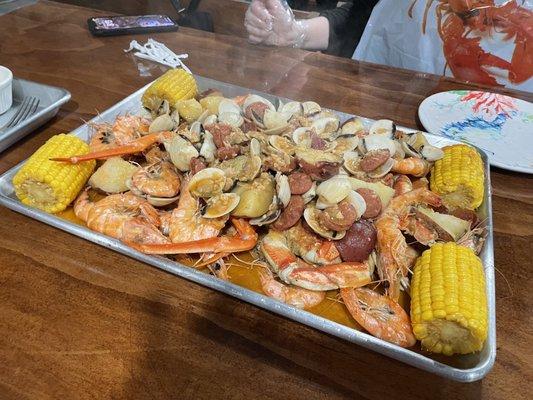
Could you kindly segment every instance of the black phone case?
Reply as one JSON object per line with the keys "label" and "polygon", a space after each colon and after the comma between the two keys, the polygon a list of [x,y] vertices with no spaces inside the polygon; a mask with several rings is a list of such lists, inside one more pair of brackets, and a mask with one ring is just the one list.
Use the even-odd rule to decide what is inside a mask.
{"label": "black phone case", "polygon": [[173,18],[169,17],[175,25],[170,26],[150,27],[136,27],[128,28],[106,29],[96,29],[96,25],[92,18],[112,18],[117,16],[104,16],[100,17],[92,17],[87,20],[89,30],[93,36],[112,36],[134,34],[139,34],[176,31],[180,28],[177,23]]}

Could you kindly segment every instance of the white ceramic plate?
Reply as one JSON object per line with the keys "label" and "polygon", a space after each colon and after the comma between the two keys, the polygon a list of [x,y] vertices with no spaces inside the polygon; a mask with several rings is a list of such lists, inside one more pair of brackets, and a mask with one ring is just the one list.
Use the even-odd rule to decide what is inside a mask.
{"label": "white ceramic plate", "polygon": [[419,117],[426,130],[431,133],[470,143],[486,151],[491,165],[514,171],[529,173],[533,174],[533,104],[528,102],[503,95],[486,92],[461,90],[438,93],[426,98],[419,107]]}

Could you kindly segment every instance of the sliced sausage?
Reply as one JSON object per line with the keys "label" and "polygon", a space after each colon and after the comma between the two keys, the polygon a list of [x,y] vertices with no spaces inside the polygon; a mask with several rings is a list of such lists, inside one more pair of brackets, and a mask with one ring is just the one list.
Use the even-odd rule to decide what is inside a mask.
{"label": "sliced sausage", "polygon": [[262,102],[254,102],[247,107],[245,111],[245,115],[248,119],[252,119],[253,113],[254,115],[262,120],[265,112],[269,107],[268,105]]}
{"label": "sliced sausage", "polygon": [[243,133],[246,133],[252,131],[258,131],[258,128],[256,124],[252,121],[245,121],[240,127]]}
{"label": "sliced sausage", "polygon": [[200,171],[201,170],[206,168],[207,166],[203,160],[202,158],[196,157],[194,158],[192,158],[190,162],[190,168],[192,175],[193,175]]}
{"label": "sliced sausage", "polygon": [[310,137],[311,139],[311,147],[312,149],[323,150],[326,148],[326,141],[318,136],[315,131],[311,131]]}
{"label": "sliced sausage", "polygon": [[373,218],[377,217],[380,213],[382,208],[382,203],[380,198],[374,190],[366,188],[360,188],[355,191],[362,196],[365,201],[366,205],[366,209],[362,217],[365,218]]}
{"label": "sliced sausage", "polygon": [[330,162],[322,161],[315,164],[310,164],[303,160],[299,160],[299,164],[306,174],[307,174],[314,180],[322,181],[330,178],[338,174],[340,164]]}
{"label": "sliced sausage", "polygon": [[227,144],[226,139],[231,133],[231,126],[221,123],[214,124],[208,125],[204,128],[212,134],[214,143],[217,148],[225,147]]}
{"label": "sliced sausage", "polygon": [[334,242],[341,257],[344,262],[362,262],[368,259],[375,246],[377,238],[377,234],[372,222],[367,220],[359,220],[350,227],[343,238]]}
{"label": "sliced sausage", "polygon": [[272,224],[273,228],[280,231],[284,231],[290,228],[296,224],[299,220],[303,214],[305,206],[302,196],[296,195],[292,195],[288,205],[282,212],[279,218]]}
{"label": "sliced sausage", "polygon": [[363,171],[368,172],[373,171],[377,168],[384,164],[390,157],[390,151],[387,149],[378,149],[376,150],[372,150],[366,153],[360,162],[360,167]]}
{"label": "sliced sausage", "polygon": [[472,226],[478,225],[479,219],[475,211],[471,210],[458,208],[452,211],[451,214],[452,215],[463,220],[470,221],[472,224]]}
{"label": "sliced sausage", "polygon": [[222,161],[235,158],[236,156],[240,154],[240,148],[237,144],[233,146],[221,147],[217,149],[216,153],[216,157],[221,161]]}
{"label": "sliced sausage", "polygon": [[311,189],[313,182],[311,178],[306,174],[302,172],[295,172],[288,175],[289,186],[292,194],[298,195],[306,193],[307,191]]}
{"label": "sliced sausage", "polygon": [[343,201],[336,205],[325,209],[317,216],[320,224],[327,229],[339,232],[345,231],[356,221],[358,217],[356,209],[347,201]]}

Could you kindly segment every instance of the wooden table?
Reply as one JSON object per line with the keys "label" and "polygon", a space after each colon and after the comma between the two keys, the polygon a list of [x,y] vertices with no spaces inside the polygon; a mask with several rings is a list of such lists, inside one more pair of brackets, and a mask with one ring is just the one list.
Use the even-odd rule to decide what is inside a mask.
{"label": "wooden table", "polygon": [[[533,180],[529,176],[496,169],[492,170],[497,278],[497,315],[498,353],[495,367],[485,380],[470,384],[455,383],[424,372],[161,271],[0,207],[0,399],[166,399],[337,398],[497,399],[525,399],[532,379],[531,368],[533,342],[531,335],[532,284],[531,267],[533,227]],[[187,64],[198,74],[292,98],[316,100],[324,106],[373,118],[386,117],[415,128],[417,107],[425,97],[437,91],[473,87],[449,79],[336,58],[302,51],[251,46],[241,39],[183,29],[178,33],[152,35],[174,50],[191,54]],[[99,13],[93,10],[44,1],[0,17],[0,62],[13,70],[16,76],[67,88],[73,99],[64,106],[57,117],[0,156],[0,173],[28,157],[53,134],[71,130],[161,74],[165,68],[137,60],[122,51],[133,37],[92,38],[86,28],[86,19]],[[533,101],[533,95],[514,92],[515,96]]]}

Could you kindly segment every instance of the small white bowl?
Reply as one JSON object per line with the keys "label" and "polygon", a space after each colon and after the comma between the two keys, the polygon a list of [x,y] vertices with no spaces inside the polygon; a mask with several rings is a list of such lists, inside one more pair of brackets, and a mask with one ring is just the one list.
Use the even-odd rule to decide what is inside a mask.
{"label": "small white bowl", "polygon": [[11,71],[7,67],[0,66],[0,114],[5,113],[11,107],[12,103],[12,84],[13,76]]}

